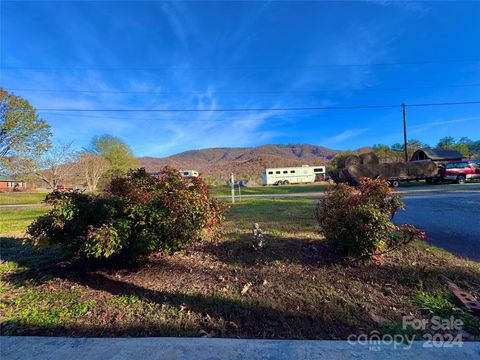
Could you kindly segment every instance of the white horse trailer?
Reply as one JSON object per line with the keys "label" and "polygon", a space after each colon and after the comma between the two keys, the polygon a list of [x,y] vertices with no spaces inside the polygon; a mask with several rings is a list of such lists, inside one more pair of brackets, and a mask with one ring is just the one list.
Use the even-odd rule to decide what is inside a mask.
{"label": "white horse trailer", "polygon": [[313,183],[319,176],[324,179],[325,175],[325,166],[314,166],[304,165],[300,167],[270,168],[265,169],[263,176],[263,185],[281,185],[290,184]]}

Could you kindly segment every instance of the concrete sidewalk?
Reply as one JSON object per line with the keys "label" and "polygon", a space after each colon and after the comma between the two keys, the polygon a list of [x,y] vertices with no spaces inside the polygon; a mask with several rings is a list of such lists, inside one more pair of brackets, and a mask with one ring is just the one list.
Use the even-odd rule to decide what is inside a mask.
{"label": "concrete sidewalk", "polygon": [[402,359],[441,360],[459,359],[466,360],[480,359],[480,342],[465,342],[461,346],[424,348],[424,342],[415,342],[409,346],[405,345],[371,345],[351,344],[345,341],[264,340],[211,339],[201,338],[72,338],[50,337],[0,337],[0,359],[5,360],[41,360],[45,359],[58,360],[62,359],[73,360],[80,359],[84,360],[135,359],[178,359],[182,360],[191,359],[197,360],[216,359],[266,359],[358,359],[362,360],[381,359],[398,360]]}

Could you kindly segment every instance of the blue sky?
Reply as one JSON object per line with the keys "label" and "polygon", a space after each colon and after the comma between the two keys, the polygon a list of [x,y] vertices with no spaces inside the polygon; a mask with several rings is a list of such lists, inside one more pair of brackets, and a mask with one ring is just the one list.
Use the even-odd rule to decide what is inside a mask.
{"label": "blue sky", "polygon": [[[480,100],[480,2],[404,2],[376,1],[330,2],[12,2],[2,1],[1,9],[1,86],[27,99],[37,108],[116,109],[178,109],[273,108],[366,105]],[[401,108],[308,111],[194,112],[88,112],[40,112],[52,126],[55,138],[63,142],[73,141],[78,148],[88,145],[92,136],[107,133],[123,137],[139,156],[164,156],[190,149],[231,146],[253,146],[268,143],[307,143],[339,149],[349,149],[380,143],[391,144],[402,141]],[[434,145],[443,136],[480,138],[480,105],[408,108],[409,136]]]}

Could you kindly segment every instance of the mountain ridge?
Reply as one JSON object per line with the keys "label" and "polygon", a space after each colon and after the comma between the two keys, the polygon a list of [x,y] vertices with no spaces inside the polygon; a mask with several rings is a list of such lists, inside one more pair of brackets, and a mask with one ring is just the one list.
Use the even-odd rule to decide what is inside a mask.
{"label": "mountain ridge", "polygon": [[[330,149],[323,146],[307,144],[293,144],[283,145],[268,144],[255,147],[242,147],[236,148],[224,147],[189,150],[166,157],[138,157],[139,165],[152,172],[158,171],[166,165],[185,170],[197,170],[211,183],[223,184],[228,181],[231,172],[235,173],[238,179],[245,179],[258,184],[261,179],[261,175],[265,167],[280,167],[308,165],[328,165],[334,156],[343,151]],[[371,149],[366,147],[357,150],[356,152],[366,152]]]}

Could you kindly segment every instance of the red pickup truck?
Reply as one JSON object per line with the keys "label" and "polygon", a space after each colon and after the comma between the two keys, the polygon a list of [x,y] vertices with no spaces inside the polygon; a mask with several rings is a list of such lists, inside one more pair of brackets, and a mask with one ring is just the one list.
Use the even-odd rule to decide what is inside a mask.
{"label": "red pickup truck", "polygon": [[480,165],[478,162],[467,160],[469,161],[464,161],[446,164],[445,168],[439,169],[439,174],[443,180],[453,181],[462,184],[467,180],[480,179]]}
{"label": "red pickup truck", "polygon": [[76,191],[81,190],[77,187],[66,187],[62,184],[58,184],[55,189],[57,191]]}

